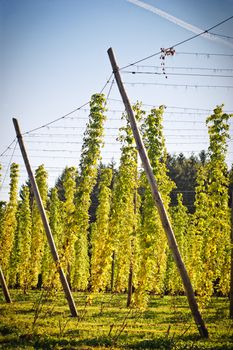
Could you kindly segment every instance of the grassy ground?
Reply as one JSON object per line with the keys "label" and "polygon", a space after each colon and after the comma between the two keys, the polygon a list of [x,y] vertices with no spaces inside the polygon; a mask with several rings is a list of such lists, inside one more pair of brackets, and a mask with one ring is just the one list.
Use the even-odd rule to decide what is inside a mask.
{"label": "grassy ground", "polygon": [[0,348],[5,349],[87,349],[169,349],[179,350],[188,349],[196,350],[200,349],[225,350],[233,349],[233,321],[228,318],[228,301],[223,298],[214,298],[206,309],[202,313],[208,328],[210,336],[208,340],[200,339],[199,334],[191,316],[185,297],[174,297],[168,296],[161,298],[157,296],[151,296],[148,309],[144,311],[126,308],[126,295],[118,294],[100,294],[91,301],[89,295],[81,293],[74,293],[74,297],[78,310],[79,318],[70,318],[68,306],[61,292],[54,295],[44,291],[33,291],[26,295],[19,291],[10,291],[14,302],[10,304],[5,304],[2,295],[0,295]]}

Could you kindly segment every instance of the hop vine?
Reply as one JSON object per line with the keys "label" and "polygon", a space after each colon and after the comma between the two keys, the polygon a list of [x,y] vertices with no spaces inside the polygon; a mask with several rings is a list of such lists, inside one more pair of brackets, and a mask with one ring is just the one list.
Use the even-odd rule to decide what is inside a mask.
{"label": "hop vine", "polygon": [[78,184],[76,198],[76,230],[77,237],[75,245],[75,265],[73,266],[72,281],[72,286],[79,290],[84,290],[87,288],[89,280],[89,249],[88,245],[89,223],[89,210],[91,202],[91,193],[95,184],[97,176],[97,170],[98,162],[101,157],[101,147],[103,146],[104,126],[104,122],[106,119],[104,112],[106,111],[105,104],[105,99],[103,94],[96,94],[92,96],[90,103],[90,111],[89,122],[86,129],[81,153],[80,168],[80,174],[78,178]]}

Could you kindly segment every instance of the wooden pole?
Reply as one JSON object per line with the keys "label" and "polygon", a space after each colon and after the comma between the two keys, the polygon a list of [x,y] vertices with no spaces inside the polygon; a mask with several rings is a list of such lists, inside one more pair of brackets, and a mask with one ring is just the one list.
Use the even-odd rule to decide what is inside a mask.
{"label": "wooden pole", "polygon": [[233,319],[233,191],[232,189],[232,193],[231,210],[231,265],[230,282],[230,318]]}
{"label": "wooden pole", "polygon": [[120,76],[119,69],[116,62],[112,48],[109,48],[108,51],[109,58],[112,66],[113,71],[118,87],[120,93],[129,119],[139,154],[145,171],[151,188],[153,198],[158,210],[162,224],[166,234],[168,241],[169,246],[171,250],[176,264],[183,282],[190,308],[194,319],[198,328],[199,332],[202,337],[208,338],[208,331],[203,320],[198,308],[193,289],[186,269],[181,257],[177,244],[167,213],[160,195],[150,162],[141,137],[134,114],[130,103]]}
{"label": "wooden pole", "polygon": [[[132,299],[133,289],[133,263],[135,244],[136,226],[135,224],[133,230],[133,235],[135,235],[131,238],[130,245],[130,264],[129,271],[128,284],[127,303],[127,307],[130,307]],[[136,189],[135,187],[134,194],[134,214],[136,217],[137,209],[137,198]]]}
{"label": "wooden pole", "polygon": [[113,293],[114,287],[115,277],[114,279],[115,275],[115,255],[116,257],[115,251],[113,251],[112,256],[111,272],[111,293]]}
{"label": "wooden pole", "polygon": [[3,292],[5,299],[7,303],[11,303],[12,302],[11,299],[7,286],[4,276],[3,272],[1,268],[1,265],[0,267],[0,284],[2,287]]}
{"label": "wooden pole", "polygon": [[[128,281],[128,285],[127,302],[127,307],[130,307],[132,298],[133,288],[133,268],[132,255],[131,253],[131,258],[129,272]],[[132,241],[131,240],[131,250],[133,246]]]}
{"label": "wooden pole", "polygon": [[72,318],[78,316],[75,304],[67,280],[60,263],[59,257],[52,234],[45,211],[40,195],[30,164],[27,155],[23,140],[18,123],[17,119],[13,118],[13,121],[17,137],[28,174],[31,184],[33,191],[41,217],[44,227],[49,245],[53,259],[57,267],[65,295],[68,302]]}

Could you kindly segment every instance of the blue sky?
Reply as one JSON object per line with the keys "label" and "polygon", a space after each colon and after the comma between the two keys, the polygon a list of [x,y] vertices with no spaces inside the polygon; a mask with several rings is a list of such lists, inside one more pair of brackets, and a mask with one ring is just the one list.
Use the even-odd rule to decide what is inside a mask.
{"label": "blue sky", "polygon": [[[120,67],[124,66],[159,51],[161,47],[169,47],[193,35],[192,33],[161,17],[124,0],[0,0],[0,112],[1,132],[0,154],[11,142],[15,136],[11,117],[18,117],[22,131],[26,131],[48,123],[88,101],[93,93],[100,91],[112,72],[107,54],[108,47],[113,47]],[[144,104],[175,106],[182,108],[199,108],[211,110],[218,104],[225,103],[226,110],[233,111],[232,89],[214,88],[197,88],[128,84],[126,88],[132,101],[141,100]],[[233,14],[233,1],[229,0],[174,0],[145,0],[145,2],[200,28],[206,29],[225,19]],[[166,66],[219,68],[218,74],[227,74],[219,69],[229,69],[227,75],[233,75],[233,58],[218,56],[182,55],[181,52],[216,53],[233,54],[232,47],[199,37],[177,48],[177,55],[166,59]],[[165,84],[180,84],[233,86],[233,78],[198,77],[192,78],[187,76],[179,77],[150,76],[142,74],[122,74],[123,80],[129,83],[145,82]],[[216,33],[233,36],[233,19],[213,31]],[[161,66],[161,60],[157,56],[150,60],[144,62],[140,65]],[[6,157],[0,161],[6,169],[11,153],[10,149]],[[110,96],[119,100],[119,95],[114,85]],[[136,67],[140,71],[147,71],[155,68]],[[228,153],[229,165],[233,160],[233,154]],[[123,108],[119,101],[119,106],[111,106],[112,110]],[[178,152],[182,149],[175,145],[173,151]],[[167,130],[172,129],[175,124],[171,123]],[[43,161],[43,155],[42,160],[37,158],[38,165]],[[191,114],[184,116],[188,118],[192,118]],[[194,73],[191,69],[185,72]],[[194,141],[193,148],[194,152],[196,147]],[[63,160],[63,166],[67,160]]]}

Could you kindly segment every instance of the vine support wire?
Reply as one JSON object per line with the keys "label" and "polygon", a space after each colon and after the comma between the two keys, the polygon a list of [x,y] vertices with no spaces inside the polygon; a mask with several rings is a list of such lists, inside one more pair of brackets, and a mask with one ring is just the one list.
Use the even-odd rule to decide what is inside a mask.
{"label": "vine support wire", "polygon": [[8,174],[11,164],[16,148],[17,144],[17,142],[16,137],[12,142],[7,148],[1,155],[2,157],[6,151],[11,149],[11,146],[14,142],[15,144],[13,148],[13,151],[10,158],[8,165],[5,172],[5,175],[4,175],[2,183],[0,185],[0,191],[1,191],[5,182],[7,174]]}
{"label": "vine support wire", "polygon": [[194,319],[198,328],[201,337],[208,338],[208,331],[206,327],[201,315],[199,311],[197,302],[195,298],[194,291],[189,277],[185,266],[181,256],[179,250],[174,233],[165,208],[161,197],[159,192],[156,180],[154,176],[152,168],[143,142],[141,137],[133,111],[122,81],[112,48],[109,48],[108,51],[109,58],[112,66],[113,71],[118,87],[120,93],[125,106],[130,123],[136,143],[139,154],[150,185],[152,194],[154,201],[159,213],[162,224],[167,237],[169,246],[171,250],[185,289],[190,308]]}
{"label": "vine support wire", "polygon": [[62,268],[51,230],[48,221],[42,201],[40,195],[33,173],[29,162],[23,140],[18,123],[17,119],[13,118],[13,121],[20,148],[25,164],[33,191],[44,227],[49,245],[52,256],[57,268],[66,299],[67,299],[72,317],[77,317],[78,315],[72,294],[66,277]]}

